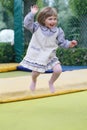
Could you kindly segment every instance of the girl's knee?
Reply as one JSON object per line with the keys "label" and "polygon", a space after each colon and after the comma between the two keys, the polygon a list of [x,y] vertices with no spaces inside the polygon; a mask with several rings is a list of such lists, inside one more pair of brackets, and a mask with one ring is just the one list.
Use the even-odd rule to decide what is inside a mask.
{"label": "girl's knee", "polygon": [[39,72],[33,71],[32,70],[32,75],[33,77],[37,77],[41,74]]}
{"label": "girl's knee", "polygon": [[62,72],[62,68],[60,64],[59,64],[55,65],[55,67],[53,68],[53,72],[56,73],[61,74]]}

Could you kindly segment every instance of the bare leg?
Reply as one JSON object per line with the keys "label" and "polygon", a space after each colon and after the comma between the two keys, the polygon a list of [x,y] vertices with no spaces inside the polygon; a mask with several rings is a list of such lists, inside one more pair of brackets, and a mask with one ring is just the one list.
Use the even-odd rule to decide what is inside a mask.
{"label": "bare leg", "polygon": [[35,90],[37,77],[41,74],[40,73],[35,71],[32,71],[32,81],[30,85],[30,90],[33,91]]}
{"label": "bare leg", "polygon": [[51,92],[54,93],[55,92],[54,83],[58,78],[62,71],[61,65],[60,64],[56,64],[53,69],[53,73],[49,81],[49,87]]}

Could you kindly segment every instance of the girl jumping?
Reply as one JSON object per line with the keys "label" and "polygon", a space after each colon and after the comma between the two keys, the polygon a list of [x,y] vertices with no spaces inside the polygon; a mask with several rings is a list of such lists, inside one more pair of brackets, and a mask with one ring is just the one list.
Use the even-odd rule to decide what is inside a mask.
{"label": "girl jumping", "polygon": [[24,20],[24,24],[25,28],[29,30],[32,34],[32,37],[28,47],[27,52],[24,58],[20,64],[25,67],[32,70],[32,81],[30,85],[30,90],[33,91],[35,90],[36,86],[37,78],[40,74],[45,72],[46,71],[50,69],[54,70],[53,71],[52,75],[49,81],[48,82],[49,88],[52,93],[56,92],[55,91],[54,83],[58,78],[60,75],[62,71],[62,68],[59,60],[57,56],[56,55],[56,51],[58,48],[59,47],[67,48],[71,48],[77,45],[77,41],[73,40],[71,41],[67,40],[64,38],[64,34],[63,30],[59,27],[57,27],[57,19],[58,17],[57,12],[54,8],[50,7],[46,7],[42,9],[39,13],[37,17],[37,21],[35,23],[34,20],[35,15],[38,11],[39,10],[37,5],[35,5],[31,7],[31,11],[25,16]]}

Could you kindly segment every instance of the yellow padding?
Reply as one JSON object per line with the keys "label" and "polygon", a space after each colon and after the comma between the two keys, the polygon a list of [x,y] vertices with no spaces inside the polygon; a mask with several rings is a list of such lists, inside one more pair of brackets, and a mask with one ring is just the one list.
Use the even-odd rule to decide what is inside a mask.
{"label": "yellow padding", "polygon": [[[23,97],[23,95],[21,98],[21,96],[13,98],[12,97],[5,99],[2,98],[0,101],[0,103],[7,103],[19,101],[29,100],[36,99],[49,97],[53,96],[57,96],[67,94],[74,93],[78,92],[87,91],[87,89],[77,89],[73,90],[63,90],[58,92],[57,90],[57,92],[52,94],[53,93],[41,94],[37,95],[35,94],[31,95],[27,95]],[[19,93],[19,95],[20,95],[20,94]]]}
{"label": "yellow padding", "polygon": [[14,70],[17,70],[18,63],[3,63],[5,64],[1,63],[0,66],[0,72],[6,72]]}
{"label": "yellow padding", "polygon": [[52,94],[49,89],[48,82],[48,81],[50,78],[52,74],[43,74],[38,77],[38,80],[35,92],[31,92],[29,88],[29,84],[31,83],[31,76],[30,74],[26,76],[15,77],[7,78],[0,78],[0,103],[11,102],[26,100],[31,99],[41,98],[45,97],[54,96],[65,94],[76,92],[82,91],[86,91],[87,89],[87,69],[85,69],[83,70],[67,71],[62,73],[58,80],[55,83],[55,93]]}

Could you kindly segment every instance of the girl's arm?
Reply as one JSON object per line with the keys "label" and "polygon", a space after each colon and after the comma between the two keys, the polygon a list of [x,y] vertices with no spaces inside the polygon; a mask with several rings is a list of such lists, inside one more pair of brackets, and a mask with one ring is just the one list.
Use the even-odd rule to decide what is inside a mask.
{"label": "girl's arm", "polygon": [[71,48],[77,45],[77,41],[73,40],[73,41],[66,40],[65,37],[63,30],[60,28],[59,28],[57,40],[58,40],[58,44],[60,47],[67,48]]}
{"label": "girl's arm", "polygon": [[24,21],[24,27],[30,31],[32,34],[34,30],[35,27],[36,29],[37,24],[35,24],[34,19],[35,14],[38,12],[38,7],[35,5],[31,7],[31,12],[30,12],[25,16]]}

